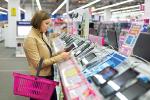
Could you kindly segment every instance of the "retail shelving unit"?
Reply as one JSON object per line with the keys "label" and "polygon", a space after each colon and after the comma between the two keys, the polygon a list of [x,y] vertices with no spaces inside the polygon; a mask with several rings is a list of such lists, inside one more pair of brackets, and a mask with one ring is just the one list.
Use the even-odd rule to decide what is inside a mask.
{"label": "retail shelving unit", "polygon": [[18,21],[17,24],[17,29],[16,42],[17,42],[16,47],[16,57],[25,57],[25,54],[23,48],[23,42],[26,35],[27,37],[27,35],[31,29],[31,26],[29,21]]}

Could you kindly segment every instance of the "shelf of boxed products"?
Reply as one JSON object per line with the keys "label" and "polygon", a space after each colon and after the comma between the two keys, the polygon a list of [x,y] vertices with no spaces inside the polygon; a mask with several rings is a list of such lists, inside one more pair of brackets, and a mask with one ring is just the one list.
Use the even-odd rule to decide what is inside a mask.
{"label": "shelf of boxed products", "polygon": [[65,98],[68,100],[102,100],[102,96],[99,93],[87,80],[84,76],[81,71],[80,65],[77,64],[76,60],[72,58],[66,61],[62,62],[57,65],[60,67],[58,67],[61,79],[62,84],[63,86]]}

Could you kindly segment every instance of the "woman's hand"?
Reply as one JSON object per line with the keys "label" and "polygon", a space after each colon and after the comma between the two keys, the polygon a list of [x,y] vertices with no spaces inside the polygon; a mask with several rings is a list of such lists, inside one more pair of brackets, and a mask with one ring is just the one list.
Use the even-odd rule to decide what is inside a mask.
{"label": "woman's hand", "polygon": [[66,60],[70,59],[70,52],[63,52],[60,54],[63,59]]}
{"label": "woman's hand", "polygon": [[50,38],[56,38],[61,34],[57,33],[51,33],[50,36]]}

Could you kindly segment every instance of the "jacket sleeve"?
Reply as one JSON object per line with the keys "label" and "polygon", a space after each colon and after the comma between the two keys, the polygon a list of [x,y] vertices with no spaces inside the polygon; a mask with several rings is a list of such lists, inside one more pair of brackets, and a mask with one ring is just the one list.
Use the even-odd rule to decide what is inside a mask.
{"label": "jacket sleeve", "polygon": [[51,33],[49,37],[51,39],[56,38],[60,35],[57,33]]}
{"label": "jacket sleeve", "polygon": [[[39,53],[36,41],[37,40],[31,37],[29,37],[25,39],[24,42],[24,49],[28,62],[34,66],[36,68],[38,65],[40,58],[41,58]],[[63,59],[62,55],[58,55],[53,57],[47,58],[45,60],[45,57],[43,63],[43,67],[49,67],[49,66],[62,60],[63,60]]]}

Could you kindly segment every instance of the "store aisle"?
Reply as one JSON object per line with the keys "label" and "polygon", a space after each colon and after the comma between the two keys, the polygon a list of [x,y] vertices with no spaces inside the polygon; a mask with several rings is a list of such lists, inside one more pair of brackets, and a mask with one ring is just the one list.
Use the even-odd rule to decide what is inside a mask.
{"label": "store aisle", "polygon": [[26,58],[16,58],[15,55],[15,48],[5,48],[4,46],[4,42],[0,42],[0,100],[29,100],[29,99],[24,97],[18,96],[14,96],[13,93],[13,81],[12,72],[16,71],[22,73],[27,73],[28,68],[27,67],[27,63]]}

